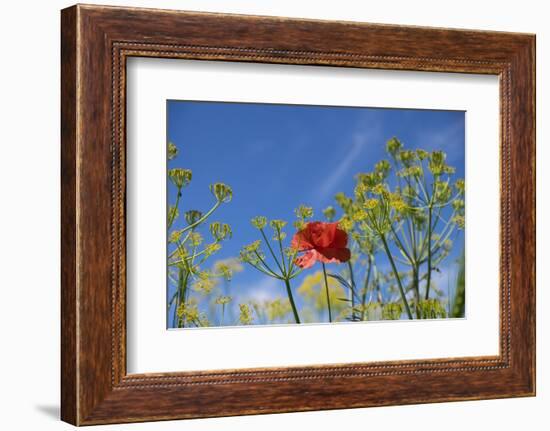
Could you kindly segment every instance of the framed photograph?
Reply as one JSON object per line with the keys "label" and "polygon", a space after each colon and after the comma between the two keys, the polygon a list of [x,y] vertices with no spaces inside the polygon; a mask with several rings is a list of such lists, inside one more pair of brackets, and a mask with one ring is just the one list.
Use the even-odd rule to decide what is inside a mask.
{"label": "framed photograph", "polygon": [[81,5],[62,10],[62,420],[82,425],[528,396],[535,393],[535,35]]}

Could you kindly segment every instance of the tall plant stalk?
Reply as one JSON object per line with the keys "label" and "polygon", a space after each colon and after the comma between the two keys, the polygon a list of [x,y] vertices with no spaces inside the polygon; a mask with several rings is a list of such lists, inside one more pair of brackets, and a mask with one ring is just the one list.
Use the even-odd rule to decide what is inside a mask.
{"label": "tall plant stalk", "polygon": [[367,273],[365,279],[362,293],[361,304],[361,320],[364,321],[366,316],[366,303],[368,288],[370,283],[370,279],[372,270],[372,258],[369,253],[368,257],[367,266]]}
{"label": "tall plant stalk", "polygon": [[405,307],[408,318],[412,320],[413,318],[406,296],[406,294],[402,284],[401,279],[399,274],[394,260],[388,245],[385,235],[381,235],[381,239],[384,246],[384,249],[389,260],[395,277],[397,282],[402,301]]}
{"label": "tall plant stalk", "polygon": [[[286,254],[282,243],[286,236],[283,229],[287,222],[280,220],[272,220],[270,224],[274,232],[273,241],[278,242],[278,256],[269,239],[264,229],[268,222],[267,218],[259,216],[252,219],[251,224],[258,229],[263,240],[258,240],[246,246],[241,250],[240,259],[266,275],[276,279],[281,280],[284,284],[288,300],[291,306],[292,311],[295,322],[300,325],[301,321],[292,290],[290,281],[301,273],[301,269],[295,267],[294,262],[296,251],[291,251]],[[271,256],[271,260],[275,262],[276,269],[272,268],[263,252],[261,246],[263,242]]]}
{"label": "tall plant stalk", "polygon": [[331,306],[329,289],[327,275],[325,263],[322,263],[322,268],[324,277],[327,306],[328,312],[329,322],[332,322],[332,313]]}

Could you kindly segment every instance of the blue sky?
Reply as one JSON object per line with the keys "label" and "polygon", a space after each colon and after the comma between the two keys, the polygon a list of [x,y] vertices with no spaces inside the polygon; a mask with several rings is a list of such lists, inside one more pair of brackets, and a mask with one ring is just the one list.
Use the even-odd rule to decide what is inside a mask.
{"label": "blue sky", "polygon": [[[295,208],[301,204],[312,206],[318,219],[322,219],[321,209],[334,203],[334,195],[341,190],[351,196],[357,173],[370,171],[376,162],[386,157],[385,142],[395,135],[410,149],[422,148],[429,151],[437,149],[446,151],[448,163],[457,168],[456,176],[464,179],[464,111],[445,111],[263,104],[167,101],[167,137],[179,147],[179,156],[169,163],[169,167],[183,167],[193,170],[193,181],[184,191],[180,212],[192,209],[207,210],[214,202],[208,188],[211,183],[224,182],[233,188],[233,201],[221,207],[210,221],[218,220],[230,224],[233,230],[233,239],[224,243],[221,251],[212,260],[237,256],[242,246],[258,239],[258,232],[250,224],[250,218],[259,215],[293,221]],[[285,295],[282,286],[252,268],[247,268],[243,272],[235,275],[231,285],[231,296],[243,299],[251,295],[257,298],[268,298]],[[463,233],[456,237],[452,255],[446,259],[452,264],[462,249]],[[175,189],[169,183],[168,202],[175,201]],[[301,280],[295,280],[296,287]],[[292,234],[291,226],[287,233]]]}

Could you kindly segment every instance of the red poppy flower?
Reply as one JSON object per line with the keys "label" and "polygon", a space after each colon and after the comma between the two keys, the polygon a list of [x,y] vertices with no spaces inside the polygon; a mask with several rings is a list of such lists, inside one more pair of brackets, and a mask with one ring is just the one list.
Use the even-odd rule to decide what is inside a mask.
{"label": "red poppy flower", "polygon": [[316,222],[308,222],[304,228],[296,233],[293,238],[291,244],[292,248],[300,252],[306,252],[294,261],[300,268],[309,268],[317,261],[325,263],[341,263],[349,261],[351,254],[347,246],[348,237],[345,231],[338,227],[338,223]]}

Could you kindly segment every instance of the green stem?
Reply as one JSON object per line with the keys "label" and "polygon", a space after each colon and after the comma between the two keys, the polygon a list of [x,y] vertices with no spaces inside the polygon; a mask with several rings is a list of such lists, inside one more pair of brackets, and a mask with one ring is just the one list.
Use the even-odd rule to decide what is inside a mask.
{"label": "green stem", "polygon": [[278,227],[277,230],[277,235],[279,246],[280,253],[281,255],[281,259],[282,265],[284,270],[283,275],[288,276],[286,275],[290,274],[290,271],[287,272],[287,269],[285,261],[285,255],[283,249],[281,237],[281,231]]}
{"label": "green stem", "polygon": [[171,266],[177,265],[181,263],[185,264],[190,261],[193,265],[195,259],[198,257],[205,255],[209,250],[211,246],[218,243],[220,241],[215,241],[209,248],[208,246],[203,250],[197,253],[196,251],[197,247],[194,247],[193,252],[193,254],[182,259],[170,262],[168,265]]}
{"label": "green stem", "polygon": [[202,223],[221,205],[221,201],[217,201],[215,205],[206,213],[199,219],[195,222],[189,225],[181,230],[182,233],[190,230],[193,229]]}
{"label": "green stem", "polygon": [[366,310],[365,308],[368,288],[370,281],[371,272],[372,268],[372,262],[370,254],[369,253],[368,260],[368,265],[367,274],[365,279],[363,292],[362,297],[362,305],[361,320],[363,321],[365,320]]}
{"label": "green stem", "polygon": [[178,192],[176,198],[176,200],[174,206],[174,211],[170,214],[170,218],[168,221],[168,227],[169,229],[172,225],[174,221],[179,202],[181,195],[181,188],[178,188]]}
{"label": "green stem", "polygon": [[327,276],[325,263],[322,263],[323,272],[324,276],[325,286],[326,293],[327,305],[329,317],[329,322],[332,322],[332,314],[330,300],[328,282]]}
{"label": "green stem", "polygon": [[432,264],[432,246],[431,242],[432,234],[432,208],[430,205],[428,212],[428,245],[427,276],[425,299],[428,300],[429,298],[431,280]]}
{"label": "green stem", "polygon": [[293,297],[291,289],[290,282],[288,278],[284,279],[287,292],[288,298],[290,302],[296,323],[299,324],[301,323],[300,320],[298,312]]}
{"label": "green stem", "polygon": [[401,280],[399,276],[397,268],[388,245],[384,234],[381,234],[381,239],[385,250],[388,257],[398,284],[399,291],[407,313],[409,319],[412,320],[413,316],[411,312]]}
{"label": "green stem", "polygon": [[348,263],[348,267],[350,275],[351,296],[352,316],[352,321],[355,321],[356,316],[355,315],[355,298],[356,294],[355,289],[355,282],[354,278],[353,267],[350,260],[346,263]]}
{"label": "green stem", "polygon": [[284,278],[278,275],[271,272],[269,272],[262,267],[258,265],[248,262],[248,264],[255,268],[257,270],[268,276],[281,280],[284,280]]}
{"label": "green stem", "polygon": [[263,229],[260,229],[260,231],[269,250],[278,267],[281,272],[282,275],[286,277],[286,273],[283,269],[276,256],[265,233]]}
{"label": "green stem", "polygon": [[287,264],[288,269],[288,273],[289,279],[295,278],[294,277],[298,274],[293,274],[294,267],[295,263],[295,258],[297,254],[297,250],[293,250],[293,252],[288,254],[287,258],[288,260],[288,266]]}
{"label": "green stem", "polygon": [[[181,288],[182,290],[182,298],[184,303],[187,302],[187,297],[186,299],[187,293],[187,287],[189,276],[189,272],[187,271],[186,270],[185,274]],[[181,326],[179,324],[178,327],[185,327],[184,326],[184,322],[183,320],[179,323],[181,323]]]}
{"label": "green stem", "polygon": [[419,304],[420,300],[419,279],[419,269],[417,263],[413,268],[413,285],[415,300],[415,310],[417,319],[420,319],[420,308]]}
{"label": "green stem", "polygon": [[[262,263],[269,274],[267,275],[271,275],[271,276],[276,278],[280,278],[269,266],[263,258],[261,254],[256,250],[254,252],[257,257],[261,263]],[[258,270],[258,267],[254,265],[252,266],[256,267]]]}
{"label": "green stem", "polygon": [[181,291],[180,287],[182,282],[183,276],[183,269],[179,267],[178,276],[178,281],[177,290],[175,294],[176,298],[176,300],[173,317],[172,322],[172,327],[179,327],[179,321],[177,315],[177,310],[178,310],[181,299]]}
{"label": "green stem", "polygon": [[[398,233],[392,223],[391,228],[392,232],[398,247],[402,252],[402,253],[407,260],[412,264],[413,260],[411,257],[410,252],[412,255],[412,248],[411,246],[411,251],[408,251],[407,247],[404,245],[399,236]],[[403,234],[403,238],[406,242],[407,241],[406,236]],[[401,224],[400,229],[402,233],[403,233],[403,228]],[[406,246],[407,244],[410,248],[410,244],[407,243]]]}

